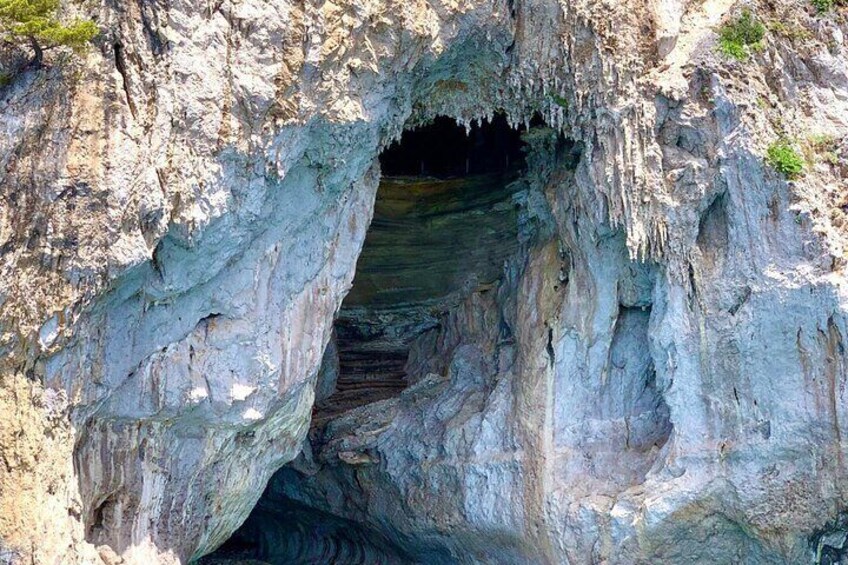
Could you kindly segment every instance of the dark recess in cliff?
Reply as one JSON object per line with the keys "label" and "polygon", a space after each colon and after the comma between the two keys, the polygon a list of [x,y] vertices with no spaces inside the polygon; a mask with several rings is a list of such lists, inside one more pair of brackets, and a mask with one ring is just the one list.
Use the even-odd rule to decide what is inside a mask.
{"label": "dark recess in cliff", "polygon": [[[386,149],[380,159],[383,175],[376,199],[374,216],[357,264],[352,288],[342,305],[335,324],[334,338],[322,368],[310,437],[320,443],[326,424],[346,411],[398,395],[411,384],[406,371],[412,341],[441,324],[445,314],[473,292],[496,288],[507,258],[519,251],[519,203],[516,199],[525,165],[522,131],[511,129],[502,115],[467,131],[450,118],[438,118],[431,124],[403,134],[401,141]],[[246,523],[208,563],[225,562],[227,558],[251,558],[273,563],[416,563],[422,548],[413,549],[414,560],[374,531],[301,504],[281,494],[266,493]],[[426,562],[451,562],[428,549]],[[278,474],[295,471],[284,467]]]}
{"label": "dark recess in cliff", "polygon": [[474,125],[469,132],[450,118],[440,117],[428,125],[404,132],[400,141],[389,146],[380,156],[381,171],[384,177],[410,176],[427,176],[441,178],[497,173],[501,173],[522,166],[524,159],[520,130],[511,128],[503,115],[497,114],[492,120]]}
{"label": "dark recess in cliff", "polygon": [[339,371],[335,394],[317,405],[316,420],[320,421],[351,408],[397,395],[408,385],[405,370],[410,340],[438,324],[438,317],[474,289],[491,284],[501,276],[504,258],[517,251],[517,208],[512,199],[525,161],[520,131],[510,128],[503,116],[498,115],[491,121],[475,126],[468,132],[449,118],[437,118],[432,124],[403,134],[401,142],[390,146],[381,156],[382,179],[375,204],[375,213],[358,262],[352,289],[344,301],[336,323]]}

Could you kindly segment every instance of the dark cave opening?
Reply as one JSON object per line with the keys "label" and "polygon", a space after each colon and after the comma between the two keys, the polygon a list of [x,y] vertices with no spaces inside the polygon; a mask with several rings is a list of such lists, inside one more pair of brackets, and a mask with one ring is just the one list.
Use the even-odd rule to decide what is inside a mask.
{"label": "dark cave opening", "polygon": [[316,402],[315,419],[319,423],[349,409],[397,395],[409,384],[405,372],[410,342],[421,333],[438,325],[440,315],[475,288],[493,283],[501,274],[504,258],[517,250],[517,210],[512,198],[524,166],[524,150],[520,131],[510,127],[504,117],[497,114],[492,121],[473,126],[469,132],[449,118],[437,118],[432,124],[404,133],[400,142],[388,147],[379,158],[383,175],[375,204],[375,212],[358,262],[352,289],[343,303],[334,326],[338,367],[333,395]]}
{"label": "dark cave opening", "polygon": [[404,131],[401,140],[394,143],[384,150],[380,157],[381,172],[384,177],[413,176],[425,176],[441,178],[497,173],[521,167],[524,161],[523,144],[521,140],[521,130],[510,127],[503,114],[496,114],[492,120],[473,125],[469,132],[448,117],[438,117],[431,123],[420,128]]}
{"label": "dark cave opening", "polygon": [[267,499],[263,498],[240,529],[212,557],[200,561],[205,564],[219,563],[286,564],[365,564],[369,563],[398,564],[415,562],[404,551],[377,531],[363,526],[357,523],[288,499]]}
{"label": "dark cave opening", "polygon": [[[338,313],[331,342],[318,378],[310,436],[313,452],[326,438],[325,429],[336,419],[349,412],[397,396],[411,384],[408,369],[411,342],[440,325],[445,314],[473,292],[488,292],[503,275],[504,261],[519,249],[518,224],[519,205],[515,199],[525,167],[523,133],[510,127],[504,117],[498,114],[492,121],[473,126],[469,132],[449,118],[438,118],[432,124],[404,133],[400,142],[389,146],[380,157],[382,176],[376,199],[374,213],[357,265],[353,284]],[[286,489],[296,482],[296,461],[278,472],[247,521],[222,548],[203,562],[220,563],[235,559],[256,559],[269,563],[367,563],[378,557],[383,564],[415,562],[377,531],[296,501]]]}

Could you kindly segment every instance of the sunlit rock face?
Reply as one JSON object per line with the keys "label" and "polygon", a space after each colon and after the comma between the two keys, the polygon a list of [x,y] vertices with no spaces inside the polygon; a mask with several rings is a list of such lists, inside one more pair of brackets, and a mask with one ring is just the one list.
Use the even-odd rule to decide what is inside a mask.
{"label": "sunlit rock face", "polygon": [[[216,551],[248,520],[226,549],[273,560],[374,559],[433,562],[792,563],[837,560],[846,552],[845,268],[848,86],[844,19],[789,0],[749,6],[768,29],[762,45],[743,64],[716,53],[716,27],[740,13],[730,0],[619,2],[576,0],[294,3],[284,0],[198,3],[181,0],[144,0],[136,3],[66,4],[67,15],[95,18],[102,34],[80,55],[51,50],[43,68],[13,66],[27,47],[1,47],[0,117],[0,559],[26,563],[186,563]],[[805,153],[805,175],[790,183],[763,160],[768,146],[781,137],[795,138]],[[436,140],[404,146],[402,134],[431,125]]]}
{"label": "sunlit rock face", "polygon": [[[779,427],[762,407],[766,401],[787,410],[793,402],[771,397],[752,376],[766,370],[804,380],[788,361],[771,358],[779,341],[761,343],[759,333],[786,314],[766,309],[741,313],[753,297],[748,283],[729,286],[728,265],[735,239],[727,193],[716,196],[700,216],[691,268],[682,281],[669,280],[657,262],[632,260],[619,230],[594,227],[581,210],[581,167],[586,161],[585,147],[541,126],[524,134],[527,157],[507,188],[514,209],[499,222],[508,244],[501,246],[500,268],[480,277],[473,252],[464,252],[472,285],[443,285],[436,295],[418,291],[443,272],[395,278],[409,245],[430,244],[414,256],[445,257],[444,250],[464,246],[450,238],[427,238],[427,224],[408,224],[403,237],[386,238],[380,210],[414,209],[419,183],[450,187],[457,201],[475,202],[474,177],[404,179],[411,190],[396,194],[397,178],[384,178],[378,192],[375,216],[357,266],[366,276],[356,278],[336,322],[335,347],[328,350],[317,388],[323,391],[302,456],[275,475],[246,526],[237,533],[239,555],[279,563],[307,563],[318,547],[327,560],[342,559],[355,545],[365,562],[381,560],[386,543],[403,551],[402,562],[441,563],[506,562],[570,562],[680,560],[689,555],[697,562],[787,562],[840,551],[839,525],[786,530],[786,546],[775,546],[769,532],[792,523],[821,523],[803,506],[774,508],[763,496],[763,477],[774,470],[768,454],[812,448],[840,481],[839,463],[804,437],[791,432],[779,439]],[[771,484],[775,492],[824,502],[835,493],[796,461],[777,471],[790,481]],[[356,523],[356,540],[314,527],[316,511],[330,524]],[[819,335],[826,350],[840,357],[841,332],[831,320]],[[679,371],[686,362],[712,376],[709,383],[692,387]],[[345,356],[352,343],[374,347],[354,365]],[[462,221],[462,240],[475,240],[475,223]],[[794,230],[792,217],[772,219],[774,228]],[[717,418],[717,394],[725,394],[718,425],[701,417]],[[773,288],[782,301],[808,300]],[[275,509],[300,508],[303,520],[289,510],[282,521]],[[439,217],[425,206],[417,207],[420,216]],[[747,394],[752,410],[740,411]],[[743,236],[739,249],[751,249]],[[782,238],[779,245],[800,246]]]}

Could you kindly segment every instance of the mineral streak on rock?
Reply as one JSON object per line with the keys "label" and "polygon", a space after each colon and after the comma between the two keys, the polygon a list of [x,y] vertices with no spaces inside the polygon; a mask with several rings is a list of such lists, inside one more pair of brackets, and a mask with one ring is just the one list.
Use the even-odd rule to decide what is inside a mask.
{"label": "mineral streak on rock", "polygon": [[[766,26],[763,42],[741,62],[718,53],[716,29],[744,9],[730,0],[481,0],[292,2],[288,0],[141,0],[137,2],[65,3],[66,16],[94,18],[102,33],[81,53],[47,51],[43,67],[25,66],[26,47],[4,45],[0,58],[0,561],[27,563],[186,563],[223,549],[209,559],[550,563],[833,563],[847,558],[845,276],[848,150],[848,67],[844,5],[820,12],[804,0],[747,3],[744,7]],[[790,183],[764,161],[769,145],[788,138],[804,158],[805,174]],[[403,134],[430,125],[441,133],[428,144],[403,144]]]}

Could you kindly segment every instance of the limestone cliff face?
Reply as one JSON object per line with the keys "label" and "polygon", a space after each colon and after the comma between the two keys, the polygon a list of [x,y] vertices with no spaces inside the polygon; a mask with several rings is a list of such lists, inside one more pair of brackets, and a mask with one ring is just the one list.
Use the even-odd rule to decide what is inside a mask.
{"label": "limestone cliff face", "polygon": [[[301,458],[274,479],[261,508],[283,499],[369,527],[383,541],[375,550],[415,559],[564,562],[664,560],[783,562],[839,553],[844,543],[846,382],[845,213],[848,98],[844,13],[821,16],[801,1],[750,5],[769,28],[764,47],[743,64],[716,55],[714,26],[741,9],[728,0],[641,2],[552,1],[334,2],[138,0],[75,7],[96,20],[103,33],[82,57],[53,56],[47,68],[24,70],[0,90],[0,456],[0,556],[41,563],[185,562],[215,550],[245,521],[274,472],[306,450]],[[380,182],[379,153],[406,129],[443,115],[468,125],[499,111],[516,127],[538,116],[546,125],[526,134],[529,154],[514,200],[516,225],[497,277],[460,295],[433,327],[409,343],[408,388],[388,399],[330,415],[309,433],[313,400],[333,394],[333,319],[351,285]],[[782,134],[802,139],[825,133],[833,147],[798,181],[789,183],[763,163],[764,148]],[[273,527],[255,535],[275,540]]]}

